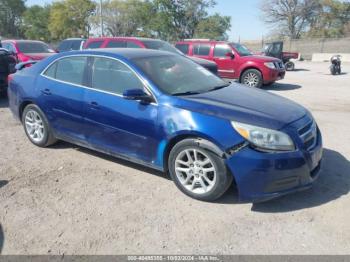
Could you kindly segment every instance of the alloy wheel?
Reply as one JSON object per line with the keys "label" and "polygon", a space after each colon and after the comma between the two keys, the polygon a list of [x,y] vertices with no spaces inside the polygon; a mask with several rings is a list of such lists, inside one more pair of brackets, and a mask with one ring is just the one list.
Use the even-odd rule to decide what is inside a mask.
{"label": "alloy wheel", "polygon": [[244,76],[243,83],[248,86],[251,87],[257,87],[259,83],[259,78],[257,74],[251,72],[249,73],[248,74]]}
{"label": "alloy wheel", "polygon": [[196,149],[185,149],[178,154],[175,161],[175,170],[177,178],[185,189],[195,194],[204,194],[212,190],[216,182],[216,178],[217,176],[215,167],[212,161],[206,153],[200,150]]}
{"label": "alloy wheel", "polygon": [[45,127],[43,121],[41,117],[37,112],[33,110],[29,110],[26,114],[25,119],[25,126],[27,133],[32,140],[37,143],[39,143],[44,139],[45,135]]}

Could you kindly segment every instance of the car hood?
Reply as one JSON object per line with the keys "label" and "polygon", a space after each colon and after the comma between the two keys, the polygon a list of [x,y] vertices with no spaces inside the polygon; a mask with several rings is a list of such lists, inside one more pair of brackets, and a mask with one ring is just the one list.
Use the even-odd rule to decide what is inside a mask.
{"label": "car hood", "polygon": [[177,106],[185,109],[219,117],[234,121],[236,121],[277,130],[303,117],[308,111],[300,105],[290,100],[259,89],[251,88],[235,83],[228,87],[214,91],[196,95],[178,97]]}

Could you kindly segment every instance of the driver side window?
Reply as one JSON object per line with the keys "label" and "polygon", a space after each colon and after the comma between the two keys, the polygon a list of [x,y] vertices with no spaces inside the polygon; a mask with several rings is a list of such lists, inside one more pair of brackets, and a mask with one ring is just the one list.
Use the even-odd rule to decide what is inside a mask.
{"label": "driver side window", "polygon": [[120,62],[116,60],[102,57],[95,57],[92,68],[92,88],[111,93],[121,95],[128,89],[144,89],[143,83],[141,81],[135,74],[134,72],[130,70],[127,66]]}
{"label": "driver side window", "polygon": [[224,58],[228,58],[227,55],[229,53],[233,54],[232,53],[232,49],[227,45],[216,45],[214,51],[214,57]]}

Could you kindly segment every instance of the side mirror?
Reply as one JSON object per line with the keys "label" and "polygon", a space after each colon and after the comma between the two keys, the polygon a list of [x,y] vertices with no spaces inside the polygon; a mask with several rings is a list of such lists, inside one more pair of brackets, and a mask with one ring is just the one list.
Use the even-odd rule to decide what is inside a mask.
{"label": "side mirror", "polygon": [[230,57],[232,59],[236,58],[235,57],[234,53],[232,52],[228,52],[228,54],[227,52],[225,56],[228,57]]}
{"label": "side mirror", "polygon": [[135,100],[140,101],[144,103],[149,103],[153,102],[153,100],[151,96],[147,94],[141,89],[127,89],[129,90],[125,90],[123,94],[123,97],[128,100]]}

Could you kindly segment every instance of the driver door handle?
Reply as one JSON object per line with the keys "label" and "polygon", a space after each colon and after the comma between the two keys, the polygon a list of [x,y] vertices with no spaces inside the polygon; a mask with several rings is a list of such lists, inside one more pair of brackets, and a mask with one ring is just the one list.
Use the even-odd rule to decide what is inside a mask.
{"label": "driver door handle", "polygon": [[51,95],[52,94],[50,90],[51,89],[46,88],[46,89],[41,90],[41,93],[45,95]]}
{"label": "driver door handle", "polygon": [[94,101],[90,102],[90,104],[91,108],[95,109],[99,109],[100,107],[98,103]]}

